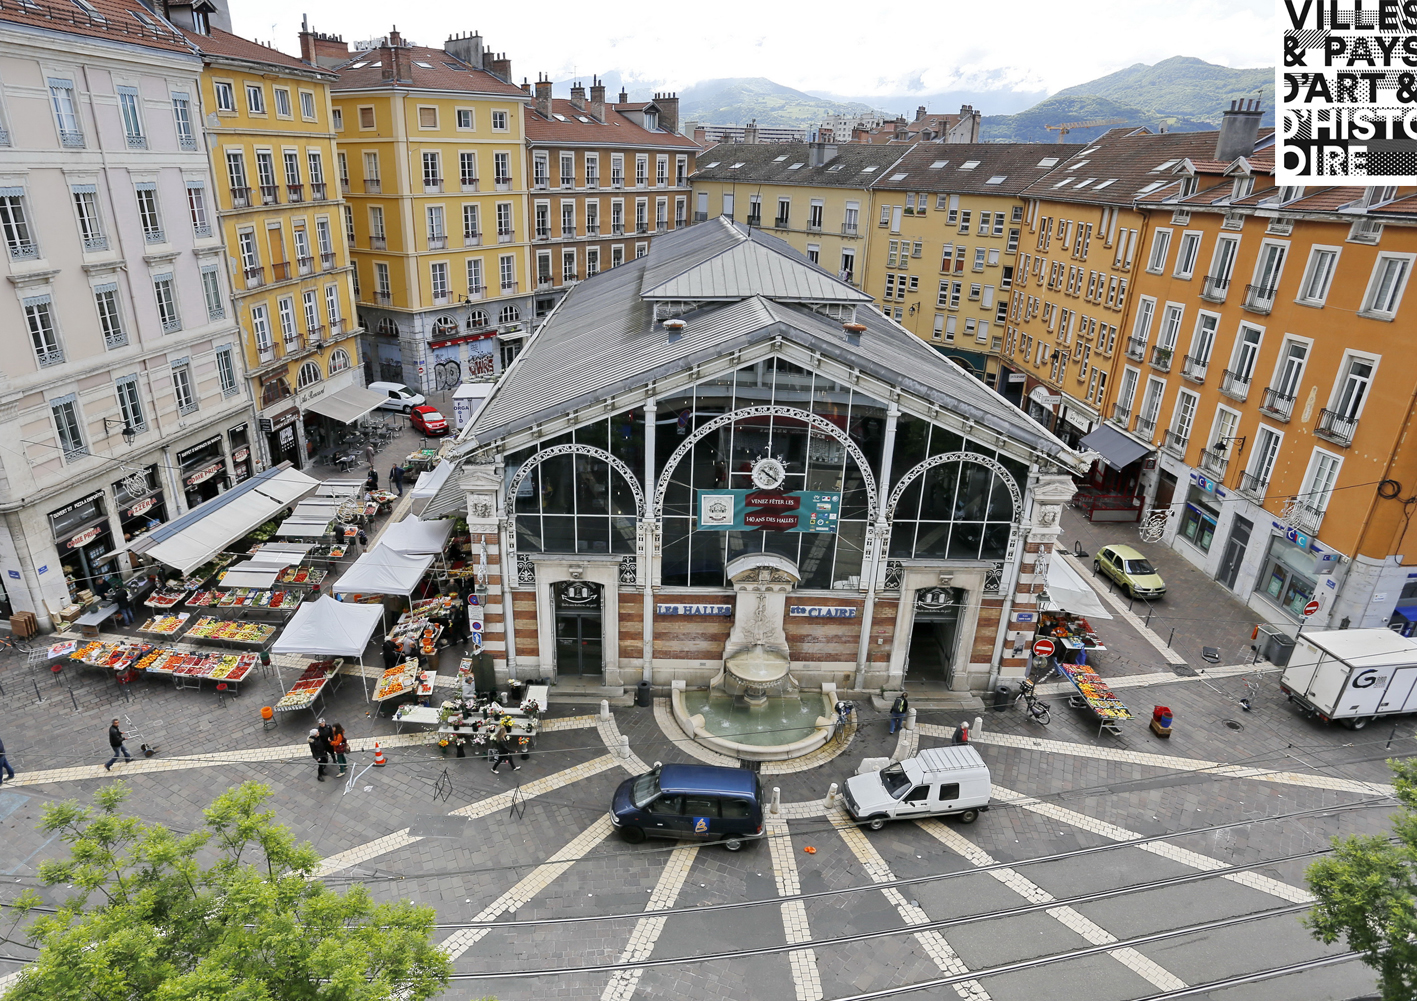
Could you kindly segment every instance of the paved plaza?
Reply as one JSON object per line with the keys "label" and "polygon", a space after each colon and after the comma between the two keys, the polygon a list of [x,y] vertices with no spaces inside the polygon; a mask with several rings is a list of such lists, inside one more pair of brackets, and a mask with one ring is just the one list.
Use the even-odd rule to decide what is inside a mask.
{"label": "paved plaza", "polygon": [[[1357,962],[1316,963],[1345,951],[1316,944],[1298,922],[1307,904],[1303,869],[1335,834],[1383,831],[1393,807],[1384,759],[1411,751],[1414,725],[1407,719],[1354,732],[1304,720],[1286,704],[1271,666],[1248,669],[1245,642],[1254,615],[1162,547],[1146,547],[1173,589],[1145,627],[1145,607],[1097,625],[1110,650],[1093,662],[1137,716],[1118,737],[1103,735],[1049,685],[1053,725],[1030,724],[1018,709],[986,712],[976,742],[995,783],[994,806],[973,825],[931,820],[860,831],[826,797],[863,759],[949,743],[961,714],[921,710],[915,732],[889,737],[885,715],[863,705],[859,728],[810,766],[765,764],[762,784],[780,790],[782,811],[769,819],[768,837],[736,854],[711,844],[622,843],[605,813],[615,785],[655,761],[695,761],[664,708],[613,707],[604,719],[597,698],[554,695],[546,729],[520,771],[491,774],[483,758],[456,758],[373,713],[354,674],[320,713],[343,724],[355,743],[350,777],[318,783],[304,741],[311,714],[284,714],[266,731],[258,711],[279,696],[273,676],[228,699],[147,679],[124,690],[79,665],[35,675],[15,654],[0,663],[0,736],[19,775],[0,790],[5,898],[35,884],[39,864],[63,851],[35,830],[43,807],[123,778],[132,788],[131,808],[146,818],[188,831],[218,789],[253,778],[271,786],[278,818],[324,856],[323,878],[335,888],[363,882],[379,899],[411,899],[437,908],[438,938],[456,961],[451,999],[692,997],[846,999],[931,982],[921,997],[1110,1000],[1169,997],[1192,986],[1232,983],[1197,996],[1219,999],[1345,999],[1372,995],[1374,978]],[[104,772],[107,722],[114,716],[160,754]],[[1135,541],[1135,528],[1065,524],[1067,542]],[[1157,739],[1143,724],[1158,703],[1172,708],[1176,727],[1170,740]],[[1223,636],[1224,667],[1200,674],[1199,648]],[[1233,983],[1248,974],[1284,967],[1295,972],[1249,984]],[[369,768],[375,739],[389,755],[386,768]],[[1248,680],[1260,684],[1249,713],[1239,707]],[[434,794],[443,776],[452,784],[446,799]]]}

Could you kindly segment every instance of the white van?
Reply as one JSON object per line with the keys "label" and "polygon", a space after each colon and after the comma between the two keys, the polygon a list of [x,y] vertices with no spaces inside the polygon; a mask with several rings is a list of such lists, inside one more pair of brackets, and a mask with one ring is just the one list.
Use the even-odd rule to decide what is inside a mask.
{"label": "white van", "polygon": [[890,765],[881,771],[854,776],[846,781],[844,801],[851,818],[873,830],[880,830],[888,820],[955,815],[962,823],[974,823],[980,811],[989,809],[991,784],[988,768],[973,746],[960,745],[925,749],[916,756]]}
{"label": "white van", "polygon": [[392,409],[407,414],[415,407],[425,403],[425,396],[417,393],[402,383],[390,382],[372,382],[367,385],[368,390],[378,393],[386,397],[385,401],[379,405],[381,409]]}

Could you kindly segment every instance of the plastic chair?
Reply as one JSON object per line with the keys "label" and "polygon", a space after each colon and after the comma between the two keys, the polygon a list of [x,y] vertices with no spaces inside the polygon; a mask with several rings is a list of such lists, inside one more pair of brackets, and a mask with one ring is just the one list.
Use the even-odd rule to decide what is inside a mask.
{"label": "plastic chair", "polygon": [[224,682],[219,682],[216,686],[216,690],[218,697],[219,705],[225,709],[225,698],[229,686]]}

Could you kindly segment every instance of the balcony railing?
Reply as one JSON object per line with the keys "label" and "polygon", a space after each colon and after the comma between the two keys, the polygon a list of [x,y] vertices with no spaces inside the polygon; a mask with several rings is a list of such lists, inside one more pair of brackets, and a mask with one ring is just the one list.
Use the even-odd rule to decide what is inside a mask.
{"label": "balcony railing", "polygon": [[550,239],[551,236],[550,227],[537,226],[535,230],[535,240],[542,241]]}
{"label": "balcony railing", "polygon": [[536,286],[537,290],[543,290],[552,288],[554,283],[553,278],[549,275],[538,275]]}
{"label": "balcony railing", "polygon": [[1127,428],[1131,420],[1132,412],[1130,408],[1114,403],[1111,421]]}
{"label": "balcony railing", "polygon": [[1295,396],[1285,394],[1276,389],[1269,387],[1264,390],[1260,408],[1268,416],[1286,422],[1290,419],[1295,401]]}
{"label": "balcony railing", "polygon": [[513,242],[514,236],[514,229],[502,230],[500,228],[497,235],[499,243],[509,243]]}
{"label": "balcony railing", "polygon": [[329,328],[329,336],[332,338],[337,338],[341,336],[345,333],[345,320],[342,318],[336,318],[330,321]]}
{"label": "balcony railing", "polygon": [[288,202],[293,203],[298,203],[303,201],[303,185],[297,184],[287,184]]}
{"label": "balcony railing", "polygon": [[145,241],[150,244],[161,244],[165,242],[165,232],[160,228],[154,228],[152,229],[146,229],[144,233]]}
{"label": "balcony railing", "polygon": [[327,196],[326,182],[311,182],[310,186],[311,190],[311,199],[315,201],[321,201],[326,200]]}
{"label": "balcony railing", "polygon": [[138,134],[129,134],[125,135],[127,148],[132,149],[148,149],[147,139],[144,135]]}
{"label": "balcony railing", "polygon": [[447,243],[446,234],[430,234],[427,239],[428,247],[429,250],[441,250],[446,249]]}
{"label": "balcony railing", "polygon": [[8,243],[9,254],[12,259],[19,260],[35,259],[39,256],[37,244],[31,241],[16,241]]}
{"label": "balcony railing", "polygon": [[612,174],[611,179],[611,188],[623,188],[623,176],[618,174]]}
{"label": "balcony railing", "polygon": [[468,292],[468,299],[473,300],[482,299],[486,293],[486,285],[474,285],[469,287]]}
{"label": "balcony railing", "polygon": [[694,222],[703,222],[708,220],[708,213],[696,211],[694,217]]}
{"label": "balcony railing", "polygon": [[341,186],[342,194],[349,195],[352,191],[351,183],[348,178],[341,178]]}
{"label": "balcony railing", "polygon": [[250,206],[250,187],[230,187],[230,191],[233,208],[245,208]]}
{"label": "balcony railing", "polygon": [[378,305],[387,306],[392,304],[392,297],[390,293],[376,293],[375,300]]}
{"label": "balcony railing", "polygon": [[85,141],[83,131],[61,129],[59,133],[62,145],[66,147],[75,148],[81,148],[85,146]]}
{"label": "balcony railing", "polygon": [[546,190],[549,186],[549,176],[543,175],[533,177],[533,190]]}
{"label": "balcony railing", "polygon": [[1204,383],[1208,368],[1208,360],[1203,360],[1194,356],[1185,355],[1181,374],[1184,378],[1197,383]]}
{"label": "balcony railing", "polygon": [[1219,388],[1221,393],[1231,398],[1242,402],[1247,399],[1251,378],[1226,368],[1223,372]]}
{"label": "balcony railing", "polygon": [[363,181],[364,193],[369,194],[381,194],[381,179],[366,179]]}
{"label": "balcony railing", "polygon": [[181,330],[182,328],[180,317],[172,316],[161,321],[161,327],[164,333],[173,333]]}
{"label": "balcony railing", "polygon": [[624,235],[625,229],[623,223],[612,223],[611,228],[611,236],[619,236]]}
{"label": "balcony railing", "polygon": [[315,325],[308,328],[306,335],[308,342],[311,347],[315,347],[320,345],[324,339],[326,328],[322,325]]}
{"label": "balcony railing", "polygon": [[1227,297],[1230,278],[1207,274],[1203,280],[1201,292],[1201,297],[1210,301],[1223,302]]}
{"label": "balcony railing", "polygon": [[1182,437],[1172,430],[1169,429],[1164,432],[1163,448],[1180,458],[1184,459],[1189,439]]}
{"label": "balcony railing", "polygon": [[463,192],[476,192],[479,188],[479,179],[475,177],[462,177],[460,180],[460,185]]}
{"label": "balcony railing", "polygon": [[307,275],[313,272],[314,259],[312,257],[304,256],[296,258],[298,273],[301,275]]}
{"label": "balcony railing", "polygon": [[561,177],[559,183],[559,188],[562,190],[574,190],[575,186],[575,181],[573,176],[569,177]]}
{"label": "balcony railing", "polygon": [[36,351],[37,364],[41,367],[48,367],[64,363],[64,355],[62,349],[58,348],[53,348],[55,349]]}
{"label": "balcony railing", "polygon": [[273,281],[281,281],[288,280],[290,276],[290,266],[289,262],[279,262],[271,264],[272,278]]}
{"label": "balcony railing", "polygon": [[597,189],[599,186],[599,181],[598,174],[587,174],[585,188],[592,189]]}
{"label": "balcony railing", "polygon": [[195,137],[188,135],[184,135],[179,140],[179,148],[185,151],[193,151],[199,148]]}
{"label": "balcony railing", "polygon": [[1277,290],[1274,286],[1246,285],[1245,295],[1242,307],[1247,310],[1258,313],[1267,314],[1271,312]]}
{"label": "balcony railing", "polygon": [[1229,460],[1227,456],[1218,453],[1209,448],[1203,448],[1200,452],[1200,466],[1217,479],[1223,478],[1226,472]]}
{"label": "balcony railing", "polygon": [[265,270],[263,266],[247,267],[243,271],[247,289],[252,289],[260,287],[265,284]]}
{"label": "balcony railing", "polygon": [[774,228],[784,229],[789,228],[789,218],[780,216],[775,218],[773,224]]}
{"label": "balcony railing", "polygon": [[320,256],[322,270],[329,270],[335,268],[337,261],[335,252],[323,252]]}
{"label": "balcony railing", "polygon": [[1157,346],[1152,349],[1149,365],[1161,372],[1170,372],[1173,355],[1173,348]]}
{"label": "balcony railing", "polygon": [[210,238],[213,234],[212,227],[208,224],[199,224],[193,226],[194,236],[199,239],[206,238]]}
{"label": "balcony railing", "polygon": [[589,223],[586,226],[586,236],[600,236],[600,227],[598,223],[593,224]]}
{"label": "balcony railing", "polygon": [[506,191],[510,189],[511,184],[511,180],[509,176],[499,176],[494,178],[495,187],[497,191]]}
{"label": "balcony railing", "polygon": [[1139,361],[1144,359],[1146,347],[1146,339],[1138,337],[1129,337],[1127,342],[1126,355],[1131,358]]}
{"label": "balcony railing", "polygon": [[649,231],[649,227],[647,222],[637,222],[635,228],[636,234],[647,234]]}
{"label": "balcony railing", "polygon": [[1135,431],[1141,437],[1149,439],[1153,436],[1156,428],[1156,419],[1154,415],[1150,417],[1142,415],[1137,418]]}
{"label": "balcony railing", "polygon": [[1254,498],[1263,500],[1267,488],[1268,478],[1263,478],[1253,473],[1247,471],[1242,474],[1239,486],[1241,491]]}
{"label": "balcony railing", "polygon": [[1314,430],[1314,434],[1346,447],[1352,444],[1358,422],[1357,418],[1345,416],[1339,412],[1325,408],[1320,411],[1320,419]]}
{"label": "balcony railing", "polygon": [[562,279],[563,284],[567,284],[577,282],[579,279],[578,273],[572,272],[563,272]]}
{"label": "balcony railing", "polygon": [[574,238],[576,235],[576,231],[574,225],[567,226],[563,224],[561,228],[561,236],[563,239],[570,238]]}
{"label": "balcony railing", "polygon": [[464,247],[475,247],[481,245],[482,234],[479,232],[465,232],[463,237]]}
{"label": "balcony railing", "polygon": [[128,344],[128,338],[125,330],[104,330],[104,340],[106,347],[111,349],[121,347]]}
{"label": "balcony railing", "polygon": [[747,216],[746,225],[750,227],[756,227],[761,228],[762,224],[760,215],[751,213]]}
{"label": "balcony railing", "polygon": [[274,185],[266,185],[262,184],[260,189],[263,205],[267,205],[278,204],[278,186]]}
{"label": "balcony railing", "polygon": [[443,181],[441,177],[423,177],[423,188],[425,194],[436,193],[443,193]]}
{"label": "balcony railing", "polygon": [[1292,524],[1311,536],[1318,534],[1322,522],[1324,518],[1325,510],[1301,503],[1294,506],[1291,512]]}
{"label": "balcony railing", "polygon": [[503,292],[515,292],[518,287],[518,282],[514,280],[502,280],[500,283],[500,287]]}

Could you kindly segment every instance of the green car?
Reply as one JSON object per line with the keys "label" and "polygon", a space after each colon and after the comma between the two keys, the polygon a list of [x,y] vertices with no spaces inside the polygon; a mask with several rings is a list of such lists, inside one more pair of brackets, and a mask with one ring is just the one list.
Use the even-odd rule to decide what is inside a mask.
{"label": "green car", "polygon": [[1144,555],[1132,547],[1124,545],[1109,545],[1100,548],[1094,561],[1094,570],[1111,578],[1131,597],[1150,600],[1162,597],[1166,592],[1166,586],[1154,567]]}

